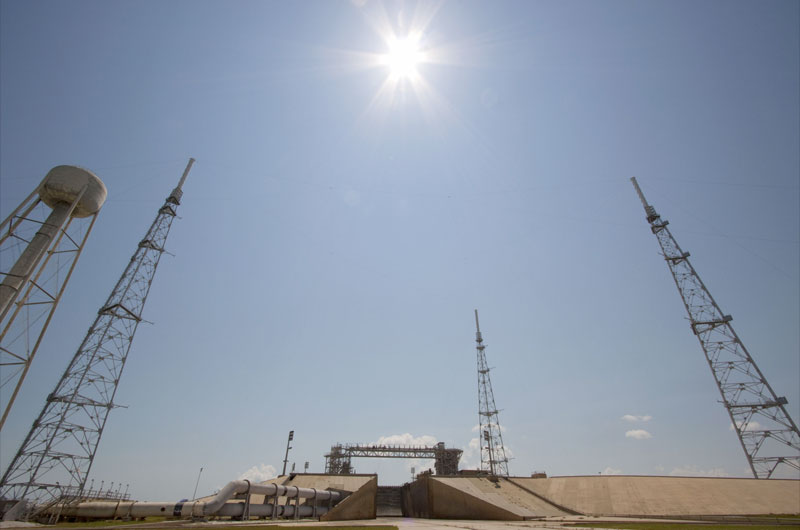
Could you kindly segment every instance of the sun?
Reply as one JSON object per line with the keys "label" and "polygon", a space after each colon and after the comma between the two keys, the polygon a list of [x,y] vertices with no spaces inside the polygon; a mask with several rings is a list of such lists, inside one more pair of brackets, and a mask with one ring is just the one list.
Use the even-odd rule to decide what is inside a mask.
{"label": "sun", "polygon": [[382,56],[381,62],[389,68],[390,76],[395,80],[413,80],[417,75],[417,66],[425,60],[424,54],[420,48],[419,39],[409,36],[402,39],[394,37],[387,39],[388,52]]}

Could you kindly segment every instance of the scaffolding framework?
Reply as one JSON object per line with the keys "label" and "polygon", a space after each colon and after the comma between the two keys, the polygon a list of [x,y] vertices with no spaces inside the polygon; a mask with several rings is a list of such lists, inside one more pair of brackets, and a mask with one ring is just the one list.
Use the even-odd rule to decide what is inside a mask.
{"label": "scaffolding framework", "polygon": [[178,185],[167,198],[106,301],[99,310],[97,316],[54,390],[47,397],[43,408],[0,482],[0,498],[26,500],[40,506],[56,501],[66,493],[73,495],[84,490],[109,413],[116,406],[114,399],[135,332],[142,319],[142,312],[173,221],[182,196],[182,186],[194,161],[190,159]]}
{"label": "scaffolding framework", "polygon": [[477,362],[479,397],[478,409],[479,423],[479,438],[481,450],[481,470],[492,475],[509,476],[508,462],[499,421],[499,411],[496,407],[490,377],[490,369],[487,362],[485,352],[486,345],[484,344],[478,321],[478,312],[476,308],[475,313]]}
{"label": "scaffolding framework", "polygon": [[699,340],[731,421],[755,478],[770,478],[778,471],[785,470],[796,475],[800,468],[800,432],[786,410],[787,398],[777,396],[730,324],[733,318],[721,310],[689,261],[690,254],[682,250],[667,227],[668,221],[662,219],[653,206],[648,204],[635,178],[631,180],[644,207],[651,230],[656,237],[688,314],[692,331]]}
{"label": "scaffolding framework", "polygon": [[446,448],[442,441],[433,446],[366,445],[356,444],[337,444],[331,447],[331,452],[325,455],[326,463],[325,474],[351,474],[355,473],[350,460],[355,457],[388,458],[404,458],[435,459],[435,465],[436,475],[457,475],[460,457],[463,453],[462,449]]}

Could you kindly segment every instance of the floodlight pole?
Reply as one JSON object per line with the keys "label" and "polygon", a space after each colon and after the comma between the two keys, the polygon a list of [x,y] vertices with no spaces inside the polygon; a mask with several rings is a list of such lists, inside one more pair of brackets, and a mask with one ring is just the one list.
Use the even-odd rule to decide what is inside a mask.
{"label": "floodlight pole", "polygon": [[286,476],[286,468],[288,461],[288,453],[291,448],[290,444],[291,444],[294,435],[294,431],[290,429],[288,437],[286,450],[285,454],[285,458],[283,462],[283,467],[282,476]]}
{"label": "floodlight pole", "polygon": [[196,498],[196,493],[198,488],[200,477],[202,473],[203,469],[203,467],[201,467],[199,471],[194,490],[192,498],[192,500],[195,500]]}

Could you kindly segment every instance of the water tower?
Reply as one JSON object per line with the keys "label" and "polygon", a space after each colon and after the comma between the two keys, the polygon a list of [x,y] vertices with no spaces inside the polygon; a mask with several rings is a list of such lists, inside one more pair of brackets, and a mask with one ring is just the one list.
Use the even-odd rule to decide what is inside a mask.
{"label": "water tower", "polygon": [[[89,235],[107,194],[106,188],[102,181],[90,171],[76,166],[60,165],[50,170],[42,181],[31,193],[0,225],[0,371],[0,390],[1,430]],[[77,218],[86,222],[72,223]]]}

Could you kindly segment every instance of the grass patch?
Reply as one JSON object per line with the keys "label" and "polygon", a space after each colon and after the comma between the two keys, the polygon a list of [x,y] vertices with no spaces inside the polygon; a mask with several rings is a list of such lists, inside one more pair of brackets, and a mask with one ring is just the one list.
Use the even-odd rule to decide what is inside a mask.
{"label": "grass patch", "polygon": [[[79,522],[59,523],[53,526],[56,528],[83,528],[151,524],[147,530],[175,530],[179,529],[183,526],[177,520],[174,524],[159,526],[156,523],[163,522],[168,518],[160,517],[148,517],[144,521],[140,520],[134,521],[109,520],[86,522]],[[230,525],[232,527],[240,527],[244,530],[259,529],[285,529],[304,530],[313,529],[336,530],[398,530],[398,526],[390,525],[358,526],[341,526],[307,525],[265,524],[254,525],[250,524],[244,525],[240,522],[236,522]],[[228,526],[223,524],[214,524],[215,528]]]}
{"label": "grass patch", "polygon": [[60,522],[52,526],[56,528],[73,528],[96,527],[123,526],[163,522],[168,518],[164,517],[148,517],[143,520],[130,520],[126,521],[120,520],[101,520],[85,522]]}
{"label": "grass patch", "polygon": [[682,523],[581,523],[581,524],[568,525],[572,527],[591,528],[615,528],[627,530],[694,530],[695,528],[701,530],[774,530],[777,528],[784,528],[787,530],[794,528],[800,528],[800,524],[795,525],[759,524],[704,524]]}

